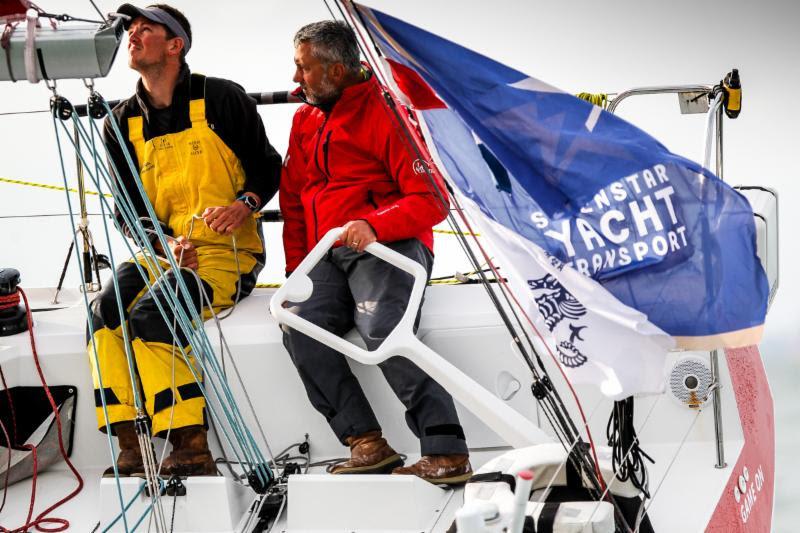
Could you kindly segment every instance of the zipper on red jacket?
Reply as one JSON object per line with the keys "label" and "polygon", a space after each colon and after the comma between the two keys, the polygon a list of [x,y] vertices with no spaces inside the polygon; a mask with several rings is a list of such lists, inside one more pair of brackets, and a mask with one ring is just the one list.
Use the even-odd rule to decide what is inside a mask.
{"label": "zipper on red jacket", "polygon": [[[325,186],[327,185],[329,176],[322,168],[319,162],[318,154],[319,152],[319,144],[326,125],[329,118],[329,114],[326,114],[322,125],[320,126],[318,136],[315,147],[315,163],[318,169],[325,179]],[[312,199],[312,209],[314,217],[314,231],[315,241],[319,242],[318,227],[318,221],[316,203],[318,195],[323,191],[321,189],[317,191]],[[325,162],[327,168],[327,140],[323,147],[326,152]],[[328,135],[328,141],[330,137],[330,132]]]}
{"label": "zipper on red jacket", "polygon": [[324,163],[325,170],[325,174],[330,178],[329,163],[329,144],[332,131],[329,131],[326,137],[326,139],[322,146]]}

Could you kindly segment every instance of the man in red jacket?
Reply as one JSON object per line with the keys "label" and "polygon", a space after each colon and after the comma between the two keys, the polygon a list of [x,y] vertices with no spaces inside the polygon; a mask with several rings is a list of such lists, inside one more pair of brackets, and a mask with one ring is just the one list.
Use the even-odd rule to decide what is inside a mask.
{"label": "man in red jacket", "polygon": [[[295,34],[295,82],[299,83],[305,103],[295,114],[280,186],[280,202],[285,222],[283,238],[288,274],[330,228],[343,227],[339,246],[334,248],[311,272],[315,290],[309,300],[293,306],[293,312],[339,336],[355,327],[371,351],[379,346],[402,318],[414,281],[409,275],[370,254],[362,253],[367,244],[378,241],[425,266],[430,276],[433,259],[432,226],[444,219],[449,208],[445,188],[437,175],[433,184],[426,170],[429,165],[418,158],[383,96],[383,90],[371,72],[360,64],[356,36],[343,22],[325,21],[306,25]],[[421,443],[421,460],[409,467],[402,467],[402,460],[381,435],[381,427],[343,355],[290,328],[285,328],[284,341],[315,408],[324,415],[341,442],[351,448],[351,459],[332,470],[336,474],[389,472],[416,475],[433,483],[458,484],[472,476],[467,447],[451,396],[436,382],[405,358],[393,357],[379,365],[386,379],[406,408],[406,421]]]}

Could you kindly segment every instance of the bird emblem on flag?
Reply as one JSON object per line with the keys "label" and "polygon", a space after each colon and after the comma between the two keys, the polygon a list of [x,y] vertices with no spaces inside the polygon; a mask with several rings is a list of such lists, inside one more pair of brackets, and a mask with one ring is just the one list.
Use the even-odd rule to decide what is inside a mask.
{"label": "bird emblem on flag", "polygon": [[555,334],[556,327],[564,320],[568,320],[569,340],[561,340],[557,345],[557,349],[561,363],[568,367],[573,368],[583,365],[587,360],[586,356],[576,347],[575,342],[584,340],[581,336],[582,331],[588,327],[577,325],[573,321],[578,320],[586,314],[586,308],[550,274],[537,279],[528,280],[529,288],[533,291],[543,291],[534,297],[537,307],[541,316],[551,333]]}

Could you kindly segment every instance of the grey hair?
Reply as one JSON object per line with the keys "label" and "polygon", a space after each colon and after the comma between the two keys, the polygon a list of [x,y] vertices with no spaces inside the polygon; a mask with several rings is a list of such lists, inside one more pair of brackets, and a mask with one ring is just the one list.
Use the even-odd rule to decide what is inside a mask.
{"label": "grey hair", "polygon": [[361,68],[358,44],[354,31],[343,21],[324,20],[306,25],[299,29],[294,37],[294,48],[305,42],[311,45],[312,55],[326,65],[337,63],[342,63],[348,71],[356,72]]}

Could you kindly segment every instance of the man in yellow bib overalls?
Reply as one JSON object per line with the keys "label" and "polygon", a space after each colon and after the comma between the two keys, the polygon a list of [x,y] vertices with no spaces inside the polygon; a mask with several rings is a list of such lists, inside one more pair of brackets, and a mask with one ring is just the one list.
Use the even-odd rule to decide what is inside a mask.
{"label": "man in yellow bib overalls", "polygon": [[[124,152],[129,151],[145,192],[168,239],[170,250],[157,250],[174,256],[191,295],[182,302],[211,317],[207,306],[202,309],[200,290],[204,290],[216,313],[252,292],[266,256],[262,236],[254,213],[277,192],[281,159],[268,140],[254,101],[234,82],[190,73],[184,57],[191,45],[191,28],[183,13],[162,3],[142,9],[126,3],[116,11],[127,16],[129,66],[141,75],[135,94],[112,110],[125,140],[123,147],[118,141],[109,118],[106,122],[104,140],[109,152],[110,165],[132,200],[140,225],[153,227]],[[174,345],[190,348],[182,333],[172,336],[172,317],[166,322],[158,308],[160,285],[176,286],[175,272],[169,271],[157,285],[153,272],[149,272],[150,290],[137,265],[138,258],[117,267],[120,303],[126,314],[121,319],[115,288],[110,283],[92,303],[93,340],[88,347],[93,370],[98,427],[105,432],[104,397],[112,432],[118,436],[121,450],[116,464],[120,475],[135,475],[143,472],[142,458],[133,421],[137,416],[134,399],[135,386],[151,423],[152,435],[168,437],[174,448],[161,467],[162,475],[214,475],[217,471],[207,445],[205,407],[199,366],[188,351],[188,363]],[[134,360],[130,372],[122,332],[126,326]],[[117,217],[125,234],[130,232],[117,207]],[[94,346],[98,354],[99,370],[94,361]]]}

